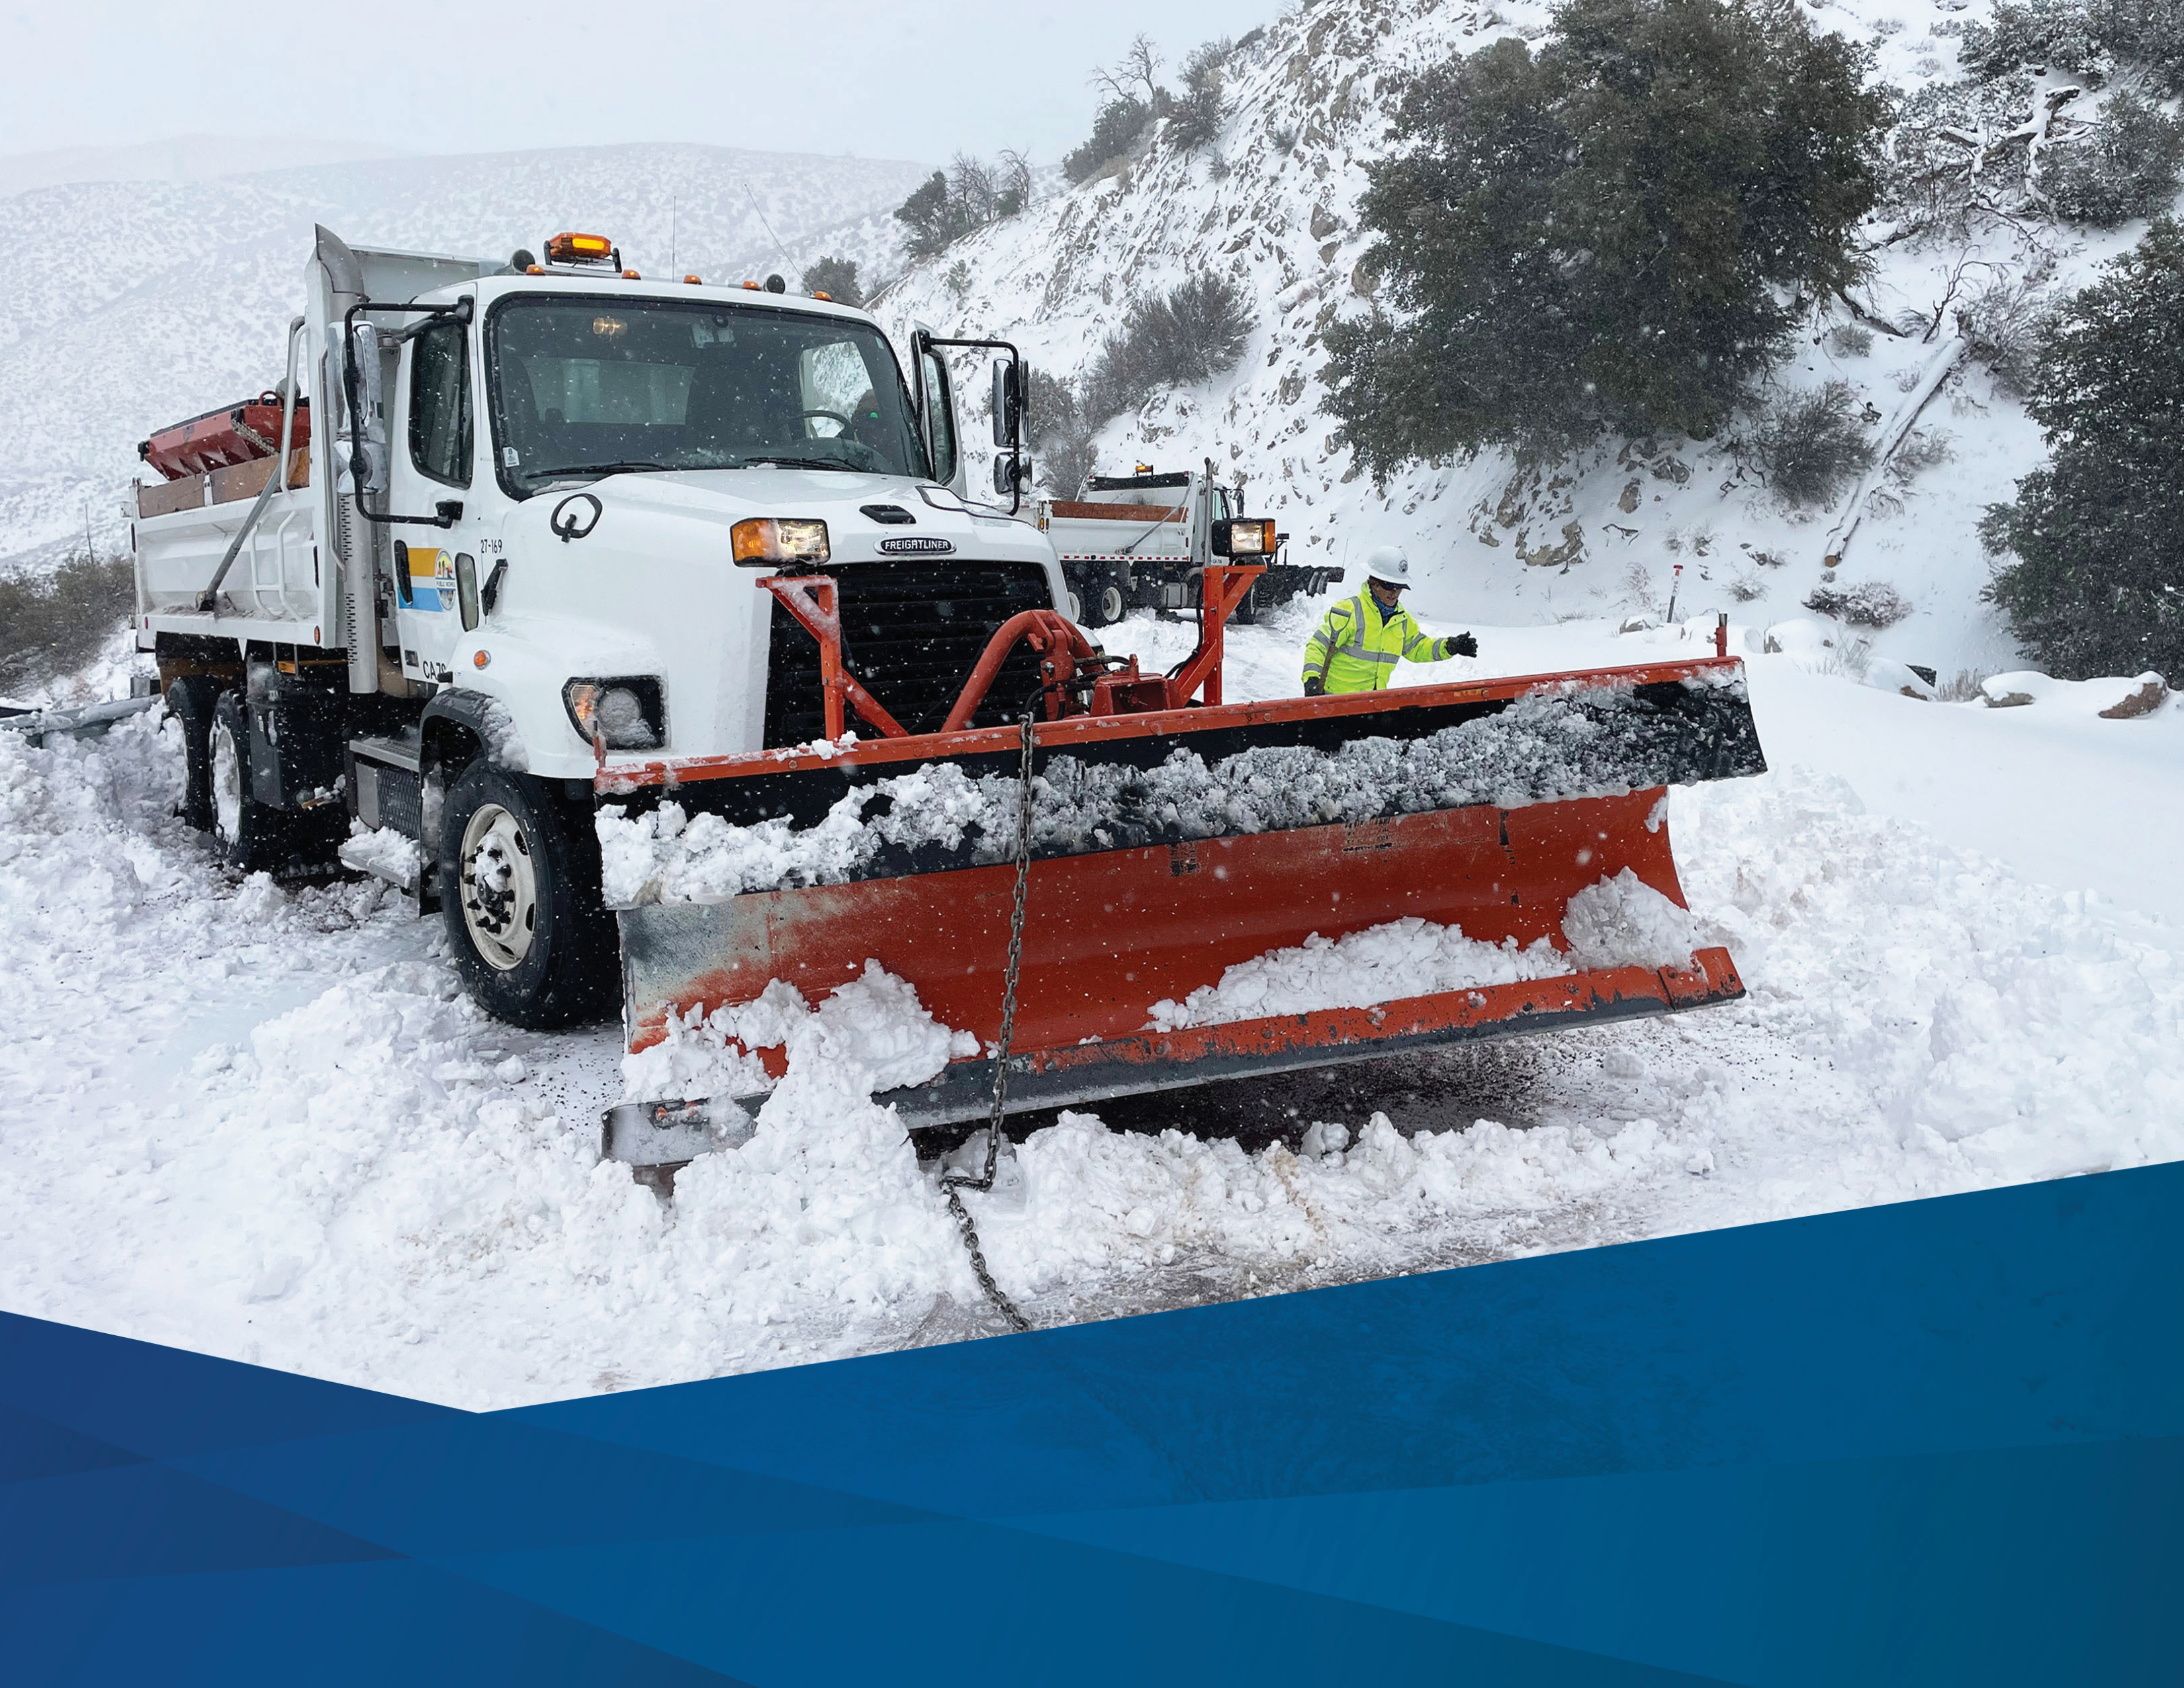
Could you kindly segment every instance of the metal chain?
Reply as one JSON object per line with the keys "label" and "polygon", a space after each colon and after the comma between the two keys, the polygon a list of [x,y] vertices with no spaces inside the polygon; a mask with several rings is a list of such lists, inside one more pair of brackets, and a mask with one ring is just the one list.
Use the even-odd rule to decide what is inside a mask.
{"label": "metal chain", "polygon": [[987,1296],[1016,1332],[1029,1332],[1030,1323],[996,1283],[985,1260],[971,1215],[960,1196],[961,1189],[990,1191],[996,1176],[1006,1105],[1007,1066],[1012,1041],[1030,862],[1033,800],[1034,715],[1028,710],[1022,717],[1014,893],[1001,1019],[994,1068],[992,1106],[987,1130],[983,1173],[976,1178],[954,1171],[943,1173],[941,1183],[978,1280]]}

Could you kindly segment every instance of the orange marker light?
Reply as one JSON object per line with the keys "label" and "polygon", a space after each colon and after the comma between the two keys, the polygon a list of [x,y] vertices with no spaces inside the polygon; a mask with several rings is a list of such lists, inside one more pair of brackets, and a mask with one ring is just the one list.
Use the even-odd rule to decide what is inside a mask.
{"label": "orange marker light", "polygon": [[633,269],[626,269],[621,273],[621,278],[632,281],[641,280],[640,273]]}
{"label": "orange marker light", "polygon": [[700,276],[694,274],[687,274],[682,279],[685,284],[695,286],[702,285],[702,279]]}
{"label": "orange marker light", "polygon": [[831,293],[824,291],[816,291],[810,296],[816,300],[824,302],[833,302]]}
{"label": "orange marker light", "polygon": [[482,669],[489,665],[490,656],[487,650],[481,649],[474,653],[472,660],[474,667]]}
{"label": "orange marker light", "polygon": [[756,280],[745,280],[742,284],[743,287],[747,290],[757,291],[760,290],[760,285]]}

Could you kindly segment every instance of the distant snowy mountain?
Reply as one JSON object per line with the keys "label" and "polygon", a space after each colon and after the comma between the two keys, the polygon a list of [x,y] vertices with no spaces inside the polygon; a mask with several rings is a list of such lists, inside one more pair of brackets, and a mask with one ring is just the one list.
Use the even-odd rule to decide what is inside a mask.
{"label": "distant snowy mountain", "polygon": [[0,307],[0,571],[48,561],[81,541],[87,517],[101,544],[120,540],[121,491],[137,467],[134,445],[153,427],[270,385],[278,376],[283,326],[302,304],[301,277],[316,222],[354,242],[500,257],[565,228],[593,228],[615,237],[630,265],[647,271],[764,277],[834,252],[873,266],[901,267],[891,211],[930,168],[906,162],[753,152],[693,145],[644,144],[443,158],[401,158],[304,166],[207,180],[75,181],[26,191],[5,200],[14,254]]}
{"label": "distant snowy mountain", "polygon": [[304,136],[192,135],[126,146],[81,147],[0,157],[0,199],[39,188],[71,183],[152,181],[205,181],[249,172],[408,156],[412,149]]}
{"label": "distant snowy mountain", "polygon": [[[1135,460],[1177,468],[1207,457],[1249,477],[1254,503],[1284,518],[1295,556],[1356,563],[1371,543],[1403,542],[1422,574],[1420,610],[1502,623],[1663,610],[1676,583],[1678,616],[1722,607],[1747,624],[1805,615],[1836,510],[1787,511],[1739,467],[1726,444],[1665,440],[1612,443],[1551,473],[1518,475],[1506,457],[1418,465],[1379,492],[1331,443],[1319,336],[1340,315],[1364,310],[1373,287],[1356,203],[1407,77],[1424,65],[1509,34],[1537,40],[1549,21],[1546,0],[1322,0],[1281,16],[1230,62],[1223,129],[1208,148],[1189,153],[1157,133],[1120,172],[1050,197],[913,270],[882,303],[891,325],[922,320],[944,331],[1010,337],[1057,375],[1083,373],[1128,304],[1204,272],[1232,276],[1246,289],[1259,324],[1240,363],[1206,387],[1162,394],[1102,435],[1102,468],[1126,473]],[[1981,511],[2042,458],[2036,428],[1975,363],[1955,361],[1952,330],[1875,337],[1869,353],[1830,350],[1825,331],[1848,320],[1838,309],[1775,379],[1786,389],[1847,380],[1881,436],[1938,358],[1955,365],[1919,420],[1953,455],[1873,499],[1838,577],[1840,588],[1886,581],[1917,610],[1875,640],[1875,649],[1943,671],[2012,665],[2007,632],[1977,595],[1989,572],[1973,531]],[[1880,246],[1869,309],[1894,320],[1943,298],[1953,267],[1991,261],[2020,275],[2029,261],[2053,265],[2052,286],[2069,289],[2143,231],[2140,224],[2107,235],[2042,231],[2031,248],[2005,227],[1942,248],[1910,240]],[[1988,15],[1991,0],[1940,0],[1928,21],[1906,26],[1901,0],[1836,0],[1814,11],[1813,25],[1875,45],[1881,78],[1908,92],[1955,79],[1962,25]]]}

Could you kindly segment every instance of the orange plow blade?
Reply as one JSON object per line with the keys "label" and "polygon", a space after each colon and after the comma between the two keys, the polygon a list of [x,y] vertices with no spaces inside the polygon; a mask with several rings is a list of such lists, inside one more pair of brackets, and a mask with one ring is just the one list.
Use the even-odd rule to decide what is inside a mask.
{"label": "orange plow blade", "polygon": [[[1675,1011],[1741,995],[1735,965],[1724,950],[1624,957],[1572,939],[1572,907],[1604,883],[1669,911],[1683,906],[1663,804],[1666,785],[1757,773],[1764,766],[1737,661],[1719,658],[1646,667],[1048,721],[1035,727],[1034,816],[1007,1102],[1012,1112],[1407,1052],[1433,1045]],[[609,771],[598,782],[604,838],[672,834],[655,859],[610,847],[609,900],[619,904],[628,1046],[640,1050],[712,1010],[750,1002],[780,979],[814,1002],[875,961],[912,985],[935,1020],[976,1035],[986,1054],[956,1060],[930,1082],[882,1095],[911,1128],[982,1117],[990,1107],[1015,889],[1018,731],[989,728]],[[1311,1000],[1279,990],[1260,1015],[1237,975],[1309,967],[1341,940],[1407,922],[1493,950],[1479,977],[1399,978],[1376,1000]],[[644,1116],[666,1128],[674,1106]]]}

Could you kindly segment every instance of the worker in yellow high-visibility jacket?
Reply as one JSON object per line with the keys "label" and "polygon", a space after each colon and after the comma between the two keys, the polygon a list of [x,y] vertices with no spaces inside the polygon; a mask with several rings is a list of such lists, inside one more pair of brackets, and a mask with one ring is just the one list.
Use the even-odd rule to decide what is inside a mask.
{"label": "worker in yellow high-visibility jacket", "polygon": [[1426,638],[1400,600],[1411,582],[1407,554],[1397,546],[1374,549],[1366,560],[1366,589],[1331,606],[1306,647],[1302,689],[1309,696],[1384,688],[1391,684],[1398,660],[1437,661],[1452,655],[1475,656],[1478,646],[1470,632],[1440,639]]}

